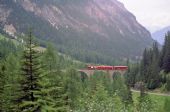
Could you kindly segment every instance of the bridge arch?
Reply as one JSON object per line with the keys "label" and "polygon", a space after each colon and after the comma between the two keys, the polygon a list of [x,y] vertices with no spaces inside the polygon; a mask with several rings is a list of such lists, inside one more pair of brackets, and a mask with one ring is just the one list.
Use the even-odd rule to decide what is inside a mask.
{"label": "bridge arch", "polygon": [[[115,74],[116,74],[116,73],[121,75],[122,77],[126,72],[127,71],[115,70],[79,70],[77,71],[81,73],[81,76],[84,75],[83,77],[86,77],[87,76],[88,79],[92,76],[94,75],[95,71],[99,71],[100,73],[100,71],[108,74],[108,77],[111,79],[113,79]],[[87,75],[85,75],[85,74],[86,74]]]}

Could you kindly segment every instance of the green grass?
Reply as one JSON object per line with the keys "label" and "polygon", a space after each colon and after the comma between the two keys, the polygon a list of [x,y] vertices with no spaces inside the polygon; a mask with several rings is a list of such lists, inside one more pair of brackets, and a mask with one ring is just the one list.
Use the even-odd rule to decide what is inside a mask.
{"label": "green grass", "polygon": [[0,40],[6,38],[4,36],[0,34]]}
{"label": "green grass", "polygon": [[[152,101],[156,102],[156,108],[158,108],[158,111],[156,112],[165,112],[164,108],[164,104],[165,100],[166,99],[170,100],[170,96],[165,96],[157,95],[149,94],[149,95],[152,100]],[[137,104],[138,97],[140,96],[140,93],[136,92],[131,93],[133,94],[134,104]],[[168,111],[170,112],[170,110]],[[170,104],[169,103],[169,105],[170,105]]]}

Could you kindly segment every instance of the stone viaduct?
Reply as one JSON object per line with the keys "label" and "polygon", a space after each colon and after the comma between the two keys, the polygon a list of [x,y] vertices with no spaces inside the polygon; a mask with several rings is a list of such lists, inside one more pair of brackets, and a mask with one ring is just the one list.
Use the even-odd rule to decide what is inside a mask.
{"label": "stone viaduct", "polygon": [[77,71],[80,72],[81,72],[86,74],[89,79],[92,75],[93,75],[95,71],[100,71],[108,74],[109,76],[109,78],[113,78],[114,73],[121,73],[119,74],[123,75],[127,72],[126,71],[116,70],[91,70],[81,69]]}

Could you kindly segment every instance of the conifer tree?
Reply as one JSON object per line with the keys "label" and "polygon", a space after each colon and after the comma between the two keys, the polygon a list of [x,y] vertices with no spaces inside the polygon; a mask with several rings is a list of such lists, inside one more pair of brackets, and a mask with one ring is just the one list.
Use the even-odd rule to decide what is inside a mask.
{"label": "conifer tree", "polygon": [[69,103],[71,108],[75,108],[78,104],[79,106],[78,99],[80,98],[82,90],[80,81],[81,81],[80,78],[80,77],[76,71],[77,70],[70,68],[72,69],[68,69],[66,75],[67,75],[66,84],[66,89],[68,97]]}
{"label": "conifer tree", "polygon": [[153,89],[157,87],[158,87],[159,83],[159,70],[160,72],[159,61],[160,55],[158,47],[158,43],[156,41],[153,45],[153,47],[149,49],[145,49],[143,55],[143,59],[141,60],[140,73],[141,80],[138,81],[141,81],[147,84],[147,86],[149,89]]}
{"label": "conifer tree", "polygon": [[[170,73],[168,74],[166,74],[166,82],[165,87],[167,91],[170,91]],[[164,75],[165,75],[165,74],[164,73]]]}
{"label": "conifer tree", "polygon": [[42,87],[39,82],[40,82],[40,75],[42,74],[41,71],[41,66],[39,60],[39,54],[35,47],[36,47],[34,42],[33,41],[32,32],[29,32],[29,35],[27,40],[26,41],[26,46],[25,46],[23,55],[22,60],[22,79],[20,83],[21,89],[21,95],[19,99],[18,98],[20,109],[20,111],[25,112],[35,112],[40,111],[41,105],[40,107],[39,101],[38,103],[39,98],[37,94],[40,94],[41,92]]}
{"label": "conifer tree", "polygon": [[93,108],[95,109],[93,111],[95,112],[100,111],[98,112],[104,111],[108,111],[106,110],[110,108],[107,108],[107,104],[109,97],[108,92],[105,88],[102,82],[100,81],[99,80],[96,84],[96,90],[94,92],[93,97],[92,97],[94,102],[96,103]]}
{"label": "conifer tree", "polygon": [[156,41],[153,45],[152,49],[150,50],[151,54],[150,62],[148,66],[148,72],[149,72],[147,76],[148,76],[147,79],[148,77],[147,83],[147,87],[150,89],[156,89],[154,88],[158,87],[159,83],[159,70],[160,72],[159,63],[159,58],[160,56],[158,47],[158,43]]}
{"label": "conifer tree", "polygon": [[5,87],[3,91],[3,100],[4,98],[3,107],[4,111],[18,111],[17,98],[19,97],[20,93],[18,92],[19,88],[19,78],[20,80],[19,73],[19,66],[20,68],[17,58],[14,57],[17,57],[12,54],[10,54],[7,58],[5,64],[5,69],[6,67],[5,74]]}
{"label": "conifer tree", "polygon": [[[43,78],[44,87],[46,87],[42,90],[48,95],[45,95],[49,98],[47,100],[51,99],[51,103],[54,110],[58,112],[64,112],[68,111],[68,107],[67,94],[64,87],[65,87],[65,76],[63,72],[60,69],[59,61],[57,56],[57,52],[55,52],[53,47],[49,44],[46,50],[43,55],[42,59],[44,66],[44,68],[46,72],[45,76]],[[51,109],[50,111],[52,111]]]}
{"label": "conifer tree", "polygon": [[51,72],[51,77],[48,77],[49,81],[48,86],[49,84],[49,94],[54,101],[54,107],[56,112],[67,112],[69,109],[69,103],[67,91],[65,89],[65,80],[64,73],[59,70],[56,71],[52,73]]}
{"label": "conifer tree", "polygon": [[140,76],[141,77],[140,75],[139,77],[140,71],[140,65],[138,62],[137,64],[133,64],[130,66],[129,66],[127,74],[125,74],[126,81],[127,85],[131,86],[129,87],[134,87],[135,83],[141,80]]}
{"label": "conifer tree", "polygon": [[0,100],[1,98],[0,103],[0,112],[4,111],[2,109],[2,107],[4,102],[3,97],[4,88],[5,84],[5,77],[4,79],[5,73],[4,74],[5,70],[5,66],[1,64],[0,67]]}
{"label": "conifer tree", "polygon": [[168,73],[170,72],[170,32],[168,32],[165,37],[166,38],[165,41],[164,49],[162,50],[164,50],[163,53],[164,53],[163,56],[163,63],[162,67],[165,72]]}
{"label": "conifer tree", "polygon": [[55,53],[54,47],[50,44],[49,43],[45,52],[44,52],[42,60],[43,60],[45,66],[45,70],[46,69],[50,72],[53,70],[60,69],[59,66],[60,68],[59,64],[58,55],[56,51]]}
{"label": "conifer tree", "polygon": [[147,68],[149,63],[148,56],[148,52],[146,48],[143,53],[143,58],[141,62],[140,73],[140,81],[143,80],[141,81],[146,81],[146,78],[145,78],[147,74]]}

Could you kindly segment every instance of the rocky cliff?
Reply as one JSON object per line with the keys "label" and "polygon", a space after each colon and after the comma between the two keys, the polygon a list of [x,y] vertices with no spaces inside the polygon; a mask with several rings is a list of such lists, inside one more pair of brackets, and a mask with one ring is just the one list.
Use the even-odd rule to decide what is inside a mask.
{"label": "rocky cliff", "polygon": [[12,35],[19,34],[27,32],[28,28],[31,27],[34,29],[34,33],[42,42],[47,41],[53,42],[60,52],[70,55],[75,58],[86,62],[107,63],[111,60],[115,58],[126,58],[128,57],[133,58],[141,55],[142,50],[146,47],[150,46],[153,41],[149,32],[141,25],[137,22],[135,16],[125,9],[124,5],[116,0],[0,0],[0,23],[1,31],[6,31]]}

